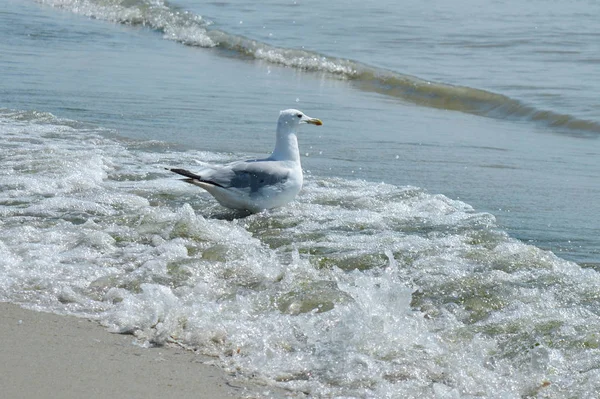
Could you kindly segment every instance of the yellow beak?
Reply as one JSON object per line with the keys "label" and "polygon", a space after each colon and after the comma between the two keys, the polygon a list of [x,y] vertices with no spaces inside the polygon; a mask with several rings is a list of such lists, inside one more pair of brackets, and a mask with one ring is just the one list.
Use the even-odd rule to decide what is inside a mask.
{"label": "yellow beak", "polygon": [[323,125],[322,121],[320,119],[314,118],[312,118],[308,120],[307,123],[316,125],[318,126]]}

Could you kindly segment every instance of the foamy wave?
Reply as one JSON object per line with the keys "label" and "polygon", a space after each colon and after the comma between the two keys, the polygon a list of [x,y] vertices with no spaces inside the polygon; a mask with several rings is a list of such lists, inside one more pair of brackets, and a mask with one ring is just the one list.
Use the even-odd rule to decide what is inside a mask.
{"label": "foamy wave", "polygon": [[166,39],[179,42],[186,45],[202,47],[213,47],[216,45],[207,35],[206,30],[195,26],[170,26],[165,29],[163,37]]}
{"label": "foamy wave", "polygon": [[173,342],[211,356],[227,371],[310,397],[535,397],[593,397],[600,387],[596,366],[600,360],[598,332],[600,274],[513,239],[499,229],[492,215],[476,212],[468,204],[418,189],[337,178],[307,178],[304,193],[290,206],[241,219],[225,220],[213,217],[221,212],[212,198],[160,171],[165,164],[192,164],[198,153],[148,150],[102,137],[102,130],[77,128],[77,121],[62,121],[45,112],[0,110],[0,156],[3,162],[0,196],[0,299],[48,310],[96,318],[116,331],[131,333],[147,345]]}
{"label": "foamy wave", "polygon": [[274,63],[291,67],[299,68],[305,70],[327,72],[348,77],[354,76],[356,72],[351,62],[339,60],[333,60],[326,57],[310,52],[276,48],[267,46],[263,46],[255,50],[253,54],[255,58],[265,60]]}
{"label": "foamy wave", "polygon": [[37,0],[41,3],[71,11],[71,12],[93,18],[129,25],[142,25],[163,32],[165,39],[176,41],[188,45],[204,47],[212,47],[216,45],[209,37],[205,28],[206,23],[201,16],[185,11],[180,10],[166,2],[159,0],[154,1],[142,0],[133,1],[119,0],[114,1],[104,0]]}
{"label": "foamy wave", "polygon": [[233,35],[219,30],[211,30],[207,33],[215,45],[221,48],[236,52],[243,56],[266,61],[270,63],[291,67],[307,71],[330,73],[339,77],[346,78],[351,78],[356,76],[359,64],[352,61],[328,57],[314,52],[303,50],[283,48],[273,46],[237,35]]}

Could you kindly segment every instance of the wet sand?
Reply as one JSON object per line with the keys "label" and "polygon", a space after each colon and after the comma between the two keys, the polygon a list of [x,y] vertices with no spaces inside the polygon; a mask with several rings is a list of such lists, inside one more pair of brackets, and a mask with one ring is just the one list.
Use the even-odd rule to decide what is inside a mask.
{"label": "wet sand", "polygon": [[146,349],[133,344],[134,338],[129,335],[112,334],[94,321],[26,310],[12,304],[0,303],[0,334],[2,338],[0,342],[0,396],[7,398],[83,398],[145,398],[186,397],[220,399],[263,396],[255,393],[217,367],[201,363],[202,357],[184,349],[170,348],[154,348]]}

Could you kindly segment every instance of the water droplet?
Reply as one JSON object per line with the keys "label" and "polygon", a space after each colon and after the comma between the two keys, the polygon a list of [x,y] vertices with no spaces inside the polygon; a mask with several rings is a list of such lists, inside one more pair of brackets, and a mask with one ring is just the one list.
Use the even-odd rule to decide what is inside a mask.
{"label": "water droplet", "polygon": [[294,101],[298,103],[300,100],[299,98],[295,98],[297,99]]}

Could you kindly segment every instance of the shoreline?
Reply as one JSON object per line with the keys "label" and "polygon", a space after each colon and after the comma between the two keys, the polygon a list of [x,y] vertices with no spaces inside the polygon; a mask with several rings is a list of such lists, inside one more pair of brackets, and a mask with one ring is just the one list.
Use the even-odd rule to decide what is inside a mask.
{"label": "shoreline", "polygon": [[257,393],[261,387],[251,387],[244,381],[236,381],[220,368],[202,363],[203,357],[186,350],[169,347],[143,348],[133,344],[134,336],[111,333],[93,320],[27,310],[14,304],[2,302],[0,308],[2,319],[0,325],[2,362],[0,368],[0,391],[3,397],[20,397],[103,398],[109,397],[146,398],[184,397],[219,399],[254,398],[270,396],[275,392],[263,386],[264,394]]}

